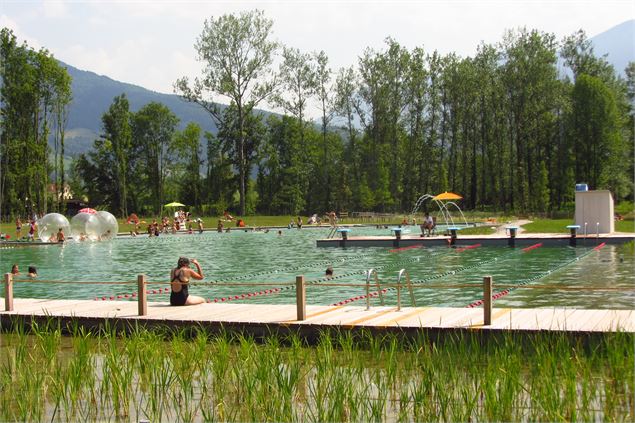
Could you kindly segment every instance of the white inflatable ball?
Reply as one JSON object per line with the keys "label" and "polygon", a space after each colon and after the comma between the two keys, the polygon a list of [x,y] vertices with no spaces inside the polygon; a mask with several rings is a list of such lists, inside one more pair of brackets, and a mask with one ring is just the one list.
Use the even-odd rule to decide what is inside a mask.
{"label": "white inflatable ball", "polygon": [[102,226],[101,240],[109,240],[115,238],[119,230],[118,222],[114,215],[106,211],[98,211],[96,214],[100,221]]}
{"label": "white inflatable ball", "polygon": [[57,234],[60,228],[63,230],[65,236],[68,237],[70,230],[70,225],[68,219],[64,216],[58,213],[50,213],[37,220],[38,235],[41,241],[46,242],[57,242]]}
{"label": "white inflatable ball", "polygon": [[103,232],[101,221],[96,214],[83,213],[79,213],[71,219],[71,236],[76,241],[92,241],[99,240]]}

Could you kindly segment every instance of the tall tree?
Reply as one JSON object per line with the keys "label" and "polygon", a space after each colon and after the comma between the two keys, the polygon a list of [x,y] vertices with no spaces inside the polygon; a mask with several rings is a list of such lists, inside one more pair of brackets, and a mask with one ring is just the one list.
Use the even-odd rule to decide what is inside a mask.
{"label": "tall tree", "polygon": [[129,103],[125,93],[115,97],[108,111],[102,115],[103,132],[101,138],[108,141],[105,145],[109,145],[113,156],[113,168],[115,183],[115,206],[120,216],[128,216],[128,175],[130,170],[128,167],[129,156],[132,148],[132,135],[130,119]]}
{"label": "tall tree", "polygon": [[146,185],[150,187],[152,194],[150,199],[153,205],[153,210],[155,214],[159,213],[165,200],[164,191],[165,180],[170,170],[169,164],[173,161],[172,145],[176,127],[179,122],[179,118],[163,104],[151,102],[132,115],[132,132],[135,144],[140,147],[145,158]]}
{"label": "tall tree", "polygon": [[178,132],[175,137],[173,145],[174,152],[178,154],[182,161],[182,172],[179,172],[179,198],[193,206],[195,210],[201,210],[202,198],[202,187],[200,174],[202,162],[200,148],[201,128],[197,123],[190,122],[183,131]]}
{"label": "tall tree", "polygon": [[615,179],[610,176],[616,170],[611,164],[617,165],[619,161],[624,162],[623,156],[618,158],[621,149],[620,145],[618,112],[613,94],[599,78],[584,74],[580,74],[576,80],[572,95],[573,102],[572,117],[572,122],[576,168],[576,179],[583,181],[587,181],[593,189],[606,187],[610,181]]}
{"label": "tall tree", "polygon": [[230,99],[236,109],[238,142],[235,151],[239,177],[240,214],[245,214],[245,195],[249,175],[247,171],[249,164],[245,149],[247,141],[245,130],[246,120],[256,106],[273,92],[274,87],[271,77],[271,64],[278,44],[269,39],[273,22],[265,17],[261,10],[242,12],[238,15],[231,14],[205,20],[204,28],[195,45],[199,60],[206,64],[202,79],[196,78],[191,87],[187,77],[179,79],[175,84],[175,91],[186,99],[202,105],[219,123],[222,119],[221,112],[215,99],[207,97],[207,94],[224,96]]}
{"label": "tall tree", "polygon": [[316,96],[318,100],[318,107],[321,113],[322,145],[323,158],[322,161],[322,182],[324,189],[324,196],[322,203],[324,209],[332,209],[332,201],[333,193],[331,188],[333,171],[330,165],[334,162],[334,158],[330,156],[330,150],[327,136],[328,128],[334,114],[334,96],[331,87],[331,76],[332,72],[328,64],[328,57],[324,51],[314,53],[314,57],[316,64],[316,70],[315,74],[316,78]]}
{"label": "tall tree", "polygon": [[35,51],[26,44],[19,45],[13,31],[3,28],[0,32],[0,216],[20,215],[46,212],[48,199],[47,190],[49,182],[50,167],[48,142],[56,105],[61,98],[64,103],[68,101],[70,77],[46,49]]}
{"label": "tall tree", "polygon": [[314,57],[295,48],[284,47],[278,76],[279,82],[279,89],[273,98],[274,102],[287,113],[296,118],[299,125],[299,155],[305,166],[298,167],[297,184],[310,207],[316,201],[313,197],[314,191],[309,189],[309,176],[313,171],[310,166],[307,141],[305,135],[306,121],[306,112],[309,100],[315,95],[317,87],[316,72],[316,66],[314,62]]}
{"label": "tall tree", "polygon": [[[65,192],[66,181],[65,172],[65,140],[66,128],[70,111],[70,104],[72,99],[71,86],[71,78],[65,69],[60,68],[55,74],[54,82],[56,87],[53,102],[55,156],[55,185],[57,189],[55,201],[57,209],[63,213],[65,210],[65,203],[66,199]],[[57,204],[61,201],[61,204]]]}

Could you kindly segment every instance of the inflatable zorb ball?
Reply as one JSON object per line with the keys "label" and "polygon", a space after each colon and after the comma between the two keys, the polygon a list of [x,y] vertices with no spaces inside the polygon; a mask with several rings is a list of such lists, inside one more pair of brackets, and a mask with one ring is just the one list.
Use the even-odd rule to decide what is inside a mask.
{"label": "inflatable zorb ball", "polygon": [[71,236],[76,241],[92,241],[99,240],[103,232],[101,221],[96,214],[83,213],[79,213],[71,219]]}
{"label": "inflatable zorb ball", "polygon": [[70,229],[70,225],[68,219],[64,216],[58,213],[50,213],[37,220],[38,234],[41,241],[50,243],[52,236],[56,242],[57,234],[60,228],[61,228],[66,236],[68,236]]}
{"label": "inflatable zorb ball", "polygon": [[101,240],[110,240],[114,238],[117,234],[119,229],[117,220],[114,215],[106,211],[98,211],[96,214],[100,221],[102,226]]}

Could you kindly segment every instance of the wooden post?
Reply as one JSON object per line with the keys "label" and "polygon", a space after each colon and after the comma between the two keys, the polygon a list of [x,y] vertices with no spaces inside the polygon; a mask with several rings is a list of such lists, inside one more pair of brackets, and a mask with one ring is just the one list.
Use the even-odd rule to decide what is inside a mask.
{"label": "wooden post", "polygon": [[4,281],[5,311],[13,311],[13,275],[10,273],[6,273],[5,276]]}
{"label": "wooden post", "polygon": [[297,313],[297,320],[300,321],[306,320],[306,297],[305,280],[304,276],[296,276],[296,291]]}
{"label": "wooden post", "polygon": [[492,307],[492,276],[485,276],[483,279],[484,304],[483,302],[484,310],[484,325],[491,325]]}
{"label": "wooden post", "polygon": [[139,316],[147,316],[147,304],[146,281],[146,276],[142,274],[137,276],[138,290],[138,312]]}

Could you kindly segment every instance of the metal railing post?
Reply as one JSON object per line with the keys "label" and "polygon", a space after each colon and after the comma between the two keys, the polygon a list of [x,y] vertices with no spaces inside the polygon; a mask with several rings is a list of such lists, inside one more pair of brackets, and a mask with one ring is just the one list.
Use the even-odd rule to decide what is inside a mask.
{"label": "metal railing post", "polygon": [[374,269],[370,269],[367,271],[366,284],[366,310],[370,310],[370,278],[372,274],[373,270]]}
{"label": "metal railing post", "polygon": [[397,311],[401,311],[401,284],[399,280],[398,281],[396,286],[397,292]]}
{"label": "metal railing post", "polygon": [[296,292],[297,314],[297,320],[299,321],[306,320],[306,295],[305,280],[304,276],[296,276]]}
{"label": "metal railing post", "polygon": [[406,270],[407,269],[402,269],[399,271],[397,283],[399,287],[400,286],[402,285],[402,278],[405,273],[406,279],[406,285],[410,295],[412,306],[416,307],[416,302],[412,286],[410,279],[409,274]]}
{"label": "metal railing post", "polygon": [[492,307],[492,276],[485,276],[483,279],[483,292],[484,298],[483,296],[484,301],[483,305],[484,309],[484,325],[491,325]]}
{"label": "metal railing post", "polygon": [[410,292],[411,300],[413,308],[414,307],[416,307],[416,300],[414,294],[412,284],[409,275],[410,274],[406,272],[406,278],[407,286]]}
{"label": "metal railing post", "polygon": [[138,292],[138,316],[147,316],[147,303],[146,280],[146,276],[142,274],[137,276]]}
{"label": "metal railing post", "polygon": [[378,294],[380,299],[380,302],[381,306],[385,306],[383,294],[380,284],[377,271],[375,270],[373,270],[374,274],[375,284],[378,290]]}
{"label": "metal railing post", "polygon": [[5,311],[13,311],[13,275],[10,273],[5,273],[4,282],[5,309]]}

